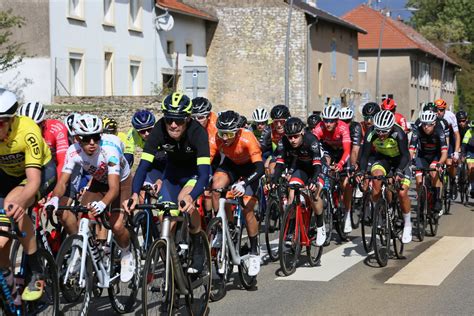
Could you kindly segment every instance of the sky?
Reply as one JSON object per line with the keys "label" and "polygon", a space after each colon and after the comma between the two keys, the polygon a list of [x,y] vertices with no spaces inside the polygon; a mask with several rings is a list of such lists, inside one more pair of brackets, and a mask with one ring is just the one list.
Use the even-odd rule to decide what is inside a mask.
{"label": "sky", "polygon": [[[367,2],[367,0],[317,0],[317,6],[321,9],[327,11],[336,16],[341,16],[359,5]],[[405,7],[407,0],[381,0],[379,5],[381,9],[386,7],[393,9],[401,9]],[[411,13],[407,11],[394,12],[393,16],[401,15],[403,19],[407,20],[410,17]],[[372,0],[373,5],[377,5],[378,0]]]}

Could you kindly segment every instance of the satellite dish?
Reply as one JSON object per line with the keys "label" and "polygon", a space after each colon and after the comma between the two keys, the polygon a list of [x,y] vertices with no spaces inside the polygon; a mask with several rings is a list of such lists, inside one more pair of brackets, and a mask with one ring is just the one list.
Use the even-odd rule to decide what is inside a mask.
{"label": "satellite dish", "polygon": [[155,24],[157,31],[165,31],[165,32],[169,31],[173,28],[174,24],[174,18],[166,10],[165,14],[158,16],[155,20]]}

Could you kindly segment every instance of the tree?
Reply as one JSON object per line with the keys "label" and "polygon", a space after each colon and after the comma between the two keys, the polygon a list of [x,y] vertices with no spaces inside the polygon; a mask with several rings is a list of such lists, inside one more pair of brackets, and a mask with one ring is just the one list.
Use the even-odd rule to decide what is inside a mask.
{"label": "tree", "polygon": [[25,21],[23,17],[13,15],[11,9],[5,11],[0,11],[0,74],[14,67],[21,62],[26,53],[23,48],[23,43],[19,43],[12,40],[11,36],[13,35],[12,29],[16,28],[20,28],[24,25]]}

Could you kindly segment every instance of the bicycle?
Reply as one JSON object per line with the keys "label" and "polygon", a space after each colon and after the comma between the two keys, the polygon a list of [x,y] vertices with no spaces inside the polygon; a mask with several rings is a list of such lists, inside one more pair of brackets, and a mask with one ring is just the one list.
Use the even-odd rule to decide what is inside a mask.
{"label": "bicycle", "polygon": [[[288,188],[294,190],[294,197],[293,201],[287,208],[283,217],[281,230],[280,231],[279,246],[280,266],[283,273],[287,276],[295,272],[298,259],[301,253],[302,247],[306,247],[306,252],[309,264],[314,267],[318,265],[324,248],[316,245],[316,217],[311,207],[310,193],[300,184],[289,183]],[[316,198],[317,194],[312,197]]]}
{"label": "bicycle", "polygon": [[[363,195],[362,190],[360,185],[355,182],[355,177],[349,177],[349,184],[352,188],[351,209],[350,215],[351,225],[353,229],[357,229],[360,225],[363,211]],[[350,169],[350,173],[354,171],[353,169]]]}
{"label": "bicycle", "polygon": [[440,179],[442,183],[442,192],[443,206],[443,210],[442,214],[449,214],[450,212],[452,194],[451,193],[450,188],[447,187],[451,184],[449,184],[451,180],[445,164],[442,175],[441,174]]}
{"label": "bicycle", "polygon": [[[211,289],[211,263],[209,246],[206,234],[202,231],[200,232],[203,243],[203,251],[206,259],[201,273],[188,273],[187,269],[191,264],[194,245],[190,241],[188,229],[189,225],[189,214],[185,213],[181,216],[171,216],[171,208],[176,206],[172,203],[137,204],[134,209],[152,209],[163,211],[163,215],[160,238],[153,242],[148,252],[143,271],[142,286],[142,311],[144,315],[152,314],[169,315],[173,314],[173,307],[181,305],[180,296],[184,296],[184,300],[189,314],[194,315],[202,315],[206,313]],[[180,224],[176,231],[176,240],[173,236],[171,226],[173,222]]]}
{"label": "bicycle", "polygon": [[[365,191],[361,189],[363,193],[361,205],[362,208],[360,218],[361,236],[366,253],[370,253],[373,248],[373,239],[372,230],[374,214],[374,204],[372,201],[372,184],[370,181],[367,183],[367,187]],[[358,185],[361,186],[361,184]]]}
{"label": "bicycle", "polygon": [[[104,288],[108,288],[108,296],[115,311],[120,314],[128,313],[133,311],[140,284],[140,274],[141,260],[140,249],[137,238],[132,229],[132,216],[128,217],[126,226],[130,235],[130,250],[134,257],[136,265],[134,275],[130,281],[126,283],[120,282],[121,256],[121,250],[113,238],[110,226],[105,212],[97,217],[97,222],[91,220],[85,216],[90,210],[86,207],[79,205],[75,206],[59,206],[58,211],[71,211],[76,214],[80,213],[84,214],[80,221],[78,233],[67,237],[61,246],[56,260],[60,275],[60,284],[62,296],[64,300],[63,311],[84,315],[88,313],[92,290],[96,296],[100,296]],[[105,253],[98,244],[95,235],[95,230],[90,228],[96,223],[100,223],[108,230],[107,242],[110,247],[110,254]],[[78,312],[70,311],[75,307],[79,307]],[[82,299],[82,304],[77,304]]]}
{"label": "bicycle", "polygon": [[[59,284],[56,265],[51,253],[39,246],[37,249],[37,255],[42,266],[42,274],[46,283],[42,297],[36,301],[27,302],[21,300],[21,295],[25,284],[28,284],[31,274],[27,269],[26,256],[22,249],[18,247],[15,254],[11,256],[11,273],[13,273],[13,284],[9,285],[7,280],[0,271],[0,312],[4,312],[7,315],[30,315],[42,313],[46,315],[59,315]],[[8,230],[0,230],[0,236],[13,240],[18,242],[18,238],[22,238],[26,235],[18,229],[17,223],[10,219],[11,225]],[[5,215],[5,210],[1,209],[0,214]],[[17,256],[22,255],[18,263]]]}
{"label": "bicycle", "polygon": [[423,241],[427,227],[429,224],[431,236],[436,236],[438,228],[439,222],[439,212],[434,211],[435,200],[436,194],[435,188],[432,187],[430,172],[438,170],[433,168],[429,168],[427,169],[413,169],[414,172],[418,171],[422,173],[422,182],[418,190],[417,195],[417,207],[416,211],[417,215],[417,235],[420,241]]}
{"label": "bicycle", "polygon": [[327,172],[323,174],[325,180],[325,184],[320,195],[323,199],[324,210],[324,220],[326,227],[326,241],[324,246],[328,246],[331,240],[333,227],[335,227],[341,241],[347,241],[347,235],[344,231],[345,218],[346,214],[343,202],[343,190],[340,181],[341,177],[339,172],[335,172],[333,177]]}
{"label": "bicycle", "polygon": [[470,194],[469,169],[468,171],[467,161],[466,163],[465,159],[460,166],[459,175],[459,180],[458,182],[461,201],[461,203],[465,206],[467,206],[469,202]]}

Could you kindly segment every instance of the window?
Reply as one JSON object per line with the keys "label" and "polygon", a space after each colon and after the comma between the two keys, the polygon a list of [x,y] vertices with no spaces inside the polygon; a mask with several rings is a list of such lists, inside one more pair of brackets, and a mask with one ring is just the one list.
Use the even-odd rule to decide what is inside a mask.
{"label": "window", "polygon": [[104,24],[107,25],[114,25],[114,4],[115,0],[103,0],[104,18]]}
{"label": "window", "polygon": [[337,65],[336,56],[336,42],[333,40],[331,43],[331,75],[332,79],[335,79],[336,77],[336,63]]}
{"label": "window", "polygon": [[445,77],[444,88],[446,91],[450,91],[454,92],[454,72],[451,70],[445,70]]}
{"label": "window", "polygon": [[322,74],[323,69],[323,65],[322,63],[318,63],[318,92],[319,96],[322,96],[323,92],[323,72]]}
{"label": "window", "polygon": [[193,57],[193,48],[192,44],[187,43],[186,46],[186,57],[191,58]]}
{"label": "window", "polygon": [[166,42],[166,54],[169,55],[173,55],[174,53],[174,42],[170,40]]}
{"label": "window", "polygon": [[418,79],[419,73],[419,67],[417,66],[418,64],[416,60],[411,60],[411,65],[410,63],[411,69],[411,76],[412,84],[417,84],[419,77]]}
{"label": "window", "polygon": [[79,53],[69,53],[69,91],[72,96],[80,96],[84,95],[84,77],[83,54]]}
{"label": "window", "polygon": [[427,87],[429,87],[430,79],[429,64],[421,62],[420,63],[420,73],[419,71],[420,79],[420,83],[419,81],[420,86]]}
{"label": "window", "polygon": [[69,0],[68,17],[83,20],[84,18],[84,0]]}
{"label": "window", "polygon": [[113,54],[110,52],[105,52],[104,57],[104,96],[112,96],[113,94]]}
{"label": "window", "polygon": [[140,95],[142,94],[141,87],[142,87],[141,82],[141,61],[135,60],[130,60],[130,85],[129,87],[130,95]]}
{"label": "window", "polygon": [[141,31],[142,25],[141,26],[142,21],[141,17],[142,13],[141,0],[130,0],[129,5],[129,29],[136,31]]}
{"label": "window", "polygon": [[363,72],[361,73],[366,73],[367,71],[367,61],[358,61],[358,71],[359,73]]}
{"label": "window", "polygon": [[349,49],[349,59],[348,63],[349,71],[349,81],[352,81],[353,79],[353,59],[354,51],[352,46],[350,46]]}
{"label": "window", "polygon": [[163,91],[172,91],[173,87],[174,87],[175,77],[175,76],[171,74],[167,74],[163,73],[162,75]]}

